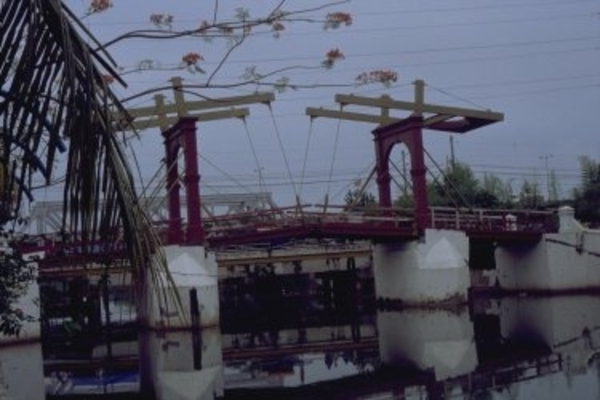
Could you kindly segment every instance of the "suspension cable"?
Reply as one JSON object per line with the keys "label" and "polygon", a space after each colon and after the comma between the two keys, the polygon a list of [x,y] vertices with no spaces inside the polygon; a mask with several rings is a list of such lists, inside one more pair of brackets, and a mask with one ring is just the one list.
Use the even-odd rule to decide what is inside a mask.
{"label": "suspension cable", "polygon": [[299,197],[300,195],[301,197],[303,188],[305,177],[307,162],[309,152],[309,148],[313,131],[313,127],[314,125],[313,120],[315,119],[311,116],[309,124],[309,129],[305,150],[301,175],[299,189]]}
{"label": "suspension cable", "polygon": [[281,137],[280,131],[271,105],[269,102],[267,106],[268,106],[270,113],[271,120],[273,125],[284,160],[286,166],[287,174],[293,189],[294,194],[296,198],[297,206],[301,207],[299,196],[296,187],[295,182],[292,175],[291,170],[289,163]]}
{"label": "suspension cable", "polygon": [[[445,179],[450,185],[454,190],[460,199],[467,208],[472,209],[471,205],[468,201],[458,189],[454,182],[445,174],[443,170],[430,154],[424,147],[423,149],[425,153]],[[440,185],[444,191],[450,198],[457,208],[458,204],[452,196],[452,194],[446,191],[444,185]]]}
{"label": "suspension cable", "polygon": [[[166,161],[163,160],[160,167],[156,171],[154,174],[146,184],[142,184],[142,190],[139,197],[150,197],[154,196],[159,189],[163,182],[166,182],[166,177],[169,170],[174,167],[175,163],[167,168],[166,165]],[[147,194],[151,186],[156,179],[156,185],[150,194]],[[157,179],[164,168],[166,170],[165,174],[159,179]]]}
{"label": "suspension cable", "polygon": [[482,105],[474,102],[464,97],[458,96],[440,88],[435,87],[428,83],[427,87],[435,90],[449,97],[454,99],[465,103],[475,107],[476,108],[483,110],[485,110],[489,109],[489,108]]}
{"label": "suspension cable", "polygon": [[377,169],[376,166],[373,166],[367,178],[361,185],[353,199],[352,204],[349,205],[352,206],[356,206],[358,201],[360,201],[360,200],[365,192],[368,185],[375,174]]}
{"label": "suspension cable", "polygon": [[138,175],[138,179],[139,179],[142,186],[143,188],[144,186],[144,180],[142,174],[142,173],[138,159],[135,152],[132,146],[129,146],[130,153],[133,159],[135,167],[135,169]]}
{"label": "suspension cable", "polygon": [[[412,192],[412,186],[411,182],[406,176],[403,171],[400,170],[396,164],[392,161],[390,161],[390,163],[394,169],[402,178],[404,182],[405,183],[404,188],[394,179],[394,181],[399,189],[401,190],[405,190],[405,188],[410,188]],[[406,192],[402,193],[406,195]]]}
{"label": "suspension cable", "polygon": [[[374,161],[372,161],[368,166],[361,171],[360,172],[357,179],[361,179],[359,178],[365,174],[363,173],[370,169],[372,170],[369,174],[367,179],[363,185],[362,184],[361,192],[364,191],[367,185],[373,177],[374,176],[376,171],[376,167],[374,165]],[[332,198],[333,199],[334,199],[341,195],[342,193],[350,188],[351,184],[348,184],[336,192]]]}
{"label": "suspension cable", "polygon": [[[162,161],[163,166],[159,168],[152,178],[150,180],[147,185],[143,188],[141,197],[144,197],[148,199],[153,199],[158,197],[158,192],[164,184],[166,194],[160,201],[157,205],[157,209],[163,206],[167,200],[169,192],[179,183],[177,181],[172,183],[171,187],[166,187],[166,183],[168,174],[171,170],[177,167],[179,159],[184,155],[180,152],[178,155],[176,160],[171,165],[167,166],[166,164],[166,160]],[[166,173],[157,181],[156,185],[149,195],[146,195],[146,192],[152,182],[158,177],[163,167]]]}
{"label": "suspension cable", "polygon": [[[339,136],[341,128],[341,118],[338,118],[334,143],[333,153],[332,157],[328,179],[328,183],[326,193],[324,208],[323,212],[325,213],[328,205],[329,195],[335,162],[336,158]],[[343,105],[340,105],[340,111],[343,111]]]}
{"label": "suspension cable", "polygon": [[252,192],[252,188],[249,187],[238,180],[230,174],[222,169],[212,162],[205,156],[199,155],[200,158],[208,164],[223,174],[229,179],[239,186],[239,187],[248,192]]}
{"label": "suspension cable", "polygon": [[246,135],[249,141],[250,146],[253,157],[256,165],[258,176],[259,184],[258,182],[259,192],[266,192],[268,189],[265,184],[263,174],[262,172],[263,168],[260,163],[259,160],[248,126],[246,118],[242,118],[243,123]]}
{"label": "suspension cable", "polygon": [[426,169],[430,174],[437,185],[449,198],[452,202],[455,207],[456,208],[460,208],[460,206],[457,202],[451,195],[440,180],[439,180],[437,176],[432,173],[430,169]]}

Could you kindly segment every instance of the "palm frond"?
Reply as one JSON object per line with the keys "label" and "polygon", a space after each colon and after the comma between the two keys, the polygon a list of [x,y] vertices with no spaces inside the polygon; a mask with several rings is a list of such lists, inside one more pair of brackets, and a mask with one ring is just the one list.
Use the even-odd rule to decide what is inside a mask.
{"label": "palm frond", "polygon": [[87,41],[94,43],[87,33],[77,29],[75,17],[60,0],[0,0],[0,129],[2,136],[0,151],[0,199],[8,211],[0,216],[2,222],[14,217],[19,210],[23,194],[28,194],[32,175],[39,172],[50,181],[58,151],[66,150],[62,139],[68,141],[66,180],[64,188],[64,229],[70,233],[70,239],[89,251],[100,242],[109,253],[124,239],[133,270],[134,278],[144,279],[153,257],[159,254],[159,266],[166,271],[166,263],[160,253],[160,243],[139,203],[130,169],[116,137],[115,124],[111,116],[116,112],[127,113],[103,78],[107,73],[117,77],[107,60],[92,50]]}

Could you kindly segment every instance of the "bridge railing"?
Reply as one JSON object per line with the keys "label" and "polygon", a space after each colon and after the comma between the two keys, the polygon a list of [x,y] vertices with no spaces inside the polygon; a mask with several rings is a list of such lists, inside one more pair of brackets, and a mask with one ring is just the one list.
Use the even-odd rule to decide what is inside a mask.
{"label": "bridge railing", "polygon": [[[206,231],[216,235],[225,235],[236,231],[249,232],[305,225],[344,224],[349,227],[356,226],[407,229],[414,229],[415,225],[414,210],[405,208],[389,208],[336,205],[309,204],[266,210],[259,210],[205,220]],[[553,211],[501,209],[496,210],[446,207],[430,207],[428,227],[438,229],[485,231],[522,231],[553,232],[557,231],[557,214]]]}
{"label": "bridge railing", "polygon": [[303,225],[340,224],[357,224],[408,228],[412,228],[414,224],[414,215],[410,210],[394,208],[385,209],[379,208],[328,205],[326,208],[318,204],[314,205],[308,204],[304,205],[266,210],[251,211],[233,215],[209,218],[204,220],[205,230],[214,234],[229,232],[236,230],[256,229],[260,230]]}
{"label": "bridge railing", "polygon": [[557,231],[557,214],[553,211],[525,210],[503,209],[492,210],[486,209],[475,209],[444,207],[430,207],[430,227],[437,229],[472,230],[485,231],[527,231],[550,232]]}
{"label": "bridge railing", "polygon": [[315,204],[314,208],[322,211],[314,211],[309,215],[320,215],[323,220],[329,222],[337,222],[363,224],[367,224],[381,226],[393,226],[405,228],[414,228],[414,211],[410,209],[394,207],[382,208],[384,207],[360,206],[338,205],[329,205]]}

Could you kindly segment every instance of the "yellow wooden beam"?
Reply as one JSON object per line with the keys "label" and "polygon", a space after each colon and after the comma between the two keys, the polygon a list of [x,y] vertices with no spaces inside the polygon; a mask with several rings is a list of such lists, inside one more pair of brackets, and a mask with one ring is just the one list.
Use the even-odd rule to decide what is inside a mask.
{"label": "yellow wooden beam", "polygon": [[[260,103],[269,103],[274,101],[274,94],[266,92],[250,95],[227,97],[212,100],[190,101],[186,101],[186,109],[188,113],[195,111],[223,108],[237,107],[245,105]],[[144,107],[128,110],[129,115],[135,119],[155,116],[159,113],[163,113],[167,115],[172,114],[177,114],[178,108],[175,104],[165,104],[159,109],[158,105]]]}
{"label": "yellow wooden beam", "polygon": [[335,119],[340,119],[353,121],[380,124],[389,124],[401,121],[401,119],[390,117],[386,115],[376,115],[353,112],[342,111],[308,107],[306,110],[306,115],[313,117],[323,117]]}
{"label": "yellow wooden beam", "polygon": [[[156,116],[152,116],[148,118],[136,120],[132,123],[121,128],[124,131],[133,129],[138,130],[146,129],[155,127],[159,127],[164,131],[174,124],[179,120],[179,116],[164,117]],[[190,113],[187,117],[197,118],[199,122],[204,122],[224,119],[237,118],[242,118],[247,117],[250,113],[248,108],[234,108],[229,110],[221,110],[209,112],[197,113]]]}
{"label": "yellow wooden beam", "polygon": [[427,113],[449,115],[456,117],[464,117],[478,119],[482,119],[495,122],[503,121],[505,116],[501,113],[495,112],[488,110],[480,110],[446,106],[425,103],[401,101],[395,100],[388,97],[374,98],[352,95],[345,95],[339,94],[335,96],[335,101],[343,105],[350,105],[367,106],[379,108],[385,108],[409,111]]}

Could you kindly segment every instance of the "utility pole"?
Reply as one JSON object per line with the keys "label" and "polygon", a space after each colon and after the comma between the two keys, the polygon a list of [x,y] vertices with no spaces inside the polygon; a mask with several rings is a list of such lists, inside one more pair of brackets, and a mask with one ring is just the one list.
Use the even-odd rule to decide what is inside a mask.
{"label": "utility pole", "polygon": [[451,134],[450,137],[450,163],[451,171],[454,172],[455,168],[455,159],[454,142],[454,138]]}
{"label": "utility pole", "polygon": [[547,194],[547,200],[550,201],[556,200],[553,195],[551,185],[550,173],[548,160],[554,156],[551,153],[550,155],[546,155],[542,156],[539,157],[540,160],[544,160],[546,178]]}

